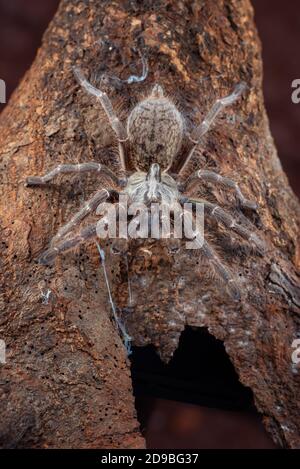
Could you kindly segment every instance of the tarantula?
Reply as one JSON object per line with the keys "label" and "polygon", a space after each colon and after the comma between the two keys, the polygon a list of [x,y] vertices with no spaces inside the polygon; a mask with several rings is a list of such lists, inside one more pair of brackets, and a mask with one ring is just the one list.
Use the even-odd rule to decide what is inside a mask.
{"label": "tarantula", "polygon": [[[202,122],[187,135],[190,146],[183,156],[179,155],[186,128],[184,118],[173,103],[164,94],[162,87],[155,84],[150,94],[135,106],[129,115],[125,127],[115,113],[111,102],[106,93],[96,88],[87,81],[79,69],[75,68],[74,73],[80,85],[89,93],[99,99],[118,141],[119,153],[120,177],[116,176],[111,169],[97,162],[88,162],[80,164],[62,164],[41,177],[34,176],[26,178],[27,185],[45,185],[57,175],[69,173],[98,172],[106,175],[119,190],[112,190],[105,188],[98,190],[73,217],[68,223],[61,227],[51,243],[50,248],[41,255],[40,262],[46,265],[58,255],[96,236],[96,224],[89,225],[73,236],[72,232],[87,215],[95,211],[102,202],[113,200],[121,193],[126,194],[130,202],[142,202],[147,205],[158,201],[171,205],[175,201],[181,204],[187,201],[194,203],[201,202],[209,215],[228,228],[261,249],[262,242],[256,234],[237,222],[233,217],[219,206],[206,200],[192,199],[185,195],[197,180],[220,184],[234,190],[241,206],[256,209],[256,204],[245,198],[237,183],[212,171],[200,169],[184,180],[183,173],[195,149],[204,135],[209,129],[217,116],[225,107],[234,103],[246,88],[244,83],[237,85],[231,94],[226,97],[217,100]],[[239,287],[229,269],[225,267],[213,247],[205,239],[200,249],[211,264],[216,274],[226,285],[230,293],[237,301],[240,297]],[[169,174],[172,166],[177,156],[180,156],[179,167],[176,174]],[[129,172],[129,163],[135,168],[135,172]]]}

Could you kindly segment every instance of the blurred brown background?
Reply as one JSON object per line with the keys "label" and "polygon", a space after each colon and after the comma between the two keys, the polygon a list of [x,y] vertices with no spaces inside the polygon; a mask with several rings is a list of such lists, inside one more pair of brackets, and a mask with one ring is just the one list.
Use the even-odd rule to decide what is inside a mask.
{"label": "blurred brown background", "polygon": [[[272,133],[275,139],[281,160],[295,192],[300,196],[300,166],[298,150],[300,143],[299,127],[300,117],[300,105],[293,104],[291,100],[291,84],[293,80],[300,77],[300,59],[298,55],[298,45],[300,38],[300,0],[290,0],[283,4],[281,0],[252,0],[256,14],[256,20],[263,46],[264,69],[265,73],[264,87],[266,104],[271,124]],[[60,0],[0,0],[0,77],[7,83],[7,95],[9,96],[34,58],[36,51],[40,44],[42,34],[54,14]],[[0,110],[5,106],[0,104]]]}

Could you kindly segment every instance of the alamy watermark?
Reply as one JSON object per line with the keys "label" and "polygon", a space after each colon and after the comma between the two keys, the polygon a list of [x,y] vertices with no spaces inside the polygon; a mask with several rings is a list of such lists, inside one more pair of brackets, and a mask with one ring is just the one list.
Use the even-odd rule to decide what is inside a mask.
{"label": "alamy watermark", "polygon": [[300,102],[300,79],[294,79],[291,86],[295,90],[292,92],[291,99],[294,104],[299,104]]}
{"label": "alamy watermark", "polygon": [[294,339],[292,343],[292,348],[295,349],[292,353],[291,357],[293,364],[297,364],[296,365],[300,363],[300,338],[296,339]]}
{"label": "alamy watermark", "polygon": [[128,205],[128,199],[125,194],[121,194],[117,206],[106,202],[99,205],[96,212],[101,217],[97,224],[96,232],[100,239],[112,238],[135,239],[144,239],[148,238],[157,239],[166,239],[173,238],[186,240],[186,249],[198,249],[203,246],[204,238],[204,205],[201,203],[186,203],[182,205],[175,203],[171,206],[167,204],[152,202],[150,206],[142,203],[132,203]]}
{"label": "alamy watermark", "polygon": [[6,84],[4,80],[0,79],[0,102],[1,104],[5,104],[6,102]]}
{"label": "alamy watermark", "polygon": [[4,340],[0,339],[0,364],[5,364],[6,362],[6,345]]}

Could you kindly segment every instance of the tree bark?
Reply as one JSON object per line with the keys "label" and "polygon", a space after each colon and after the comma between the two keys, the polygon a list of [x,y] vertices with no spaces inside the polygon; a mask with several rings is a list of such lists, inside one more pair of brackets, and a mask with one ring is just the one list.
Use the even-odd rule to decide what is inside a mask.
{"label": "tree bark", "polygon": [[[43,174],[59,164],[96,160],[117,168],[115,139],[99,106],[78,87],[71,68],[76,64],[97,81],[104,72],[109,78],[102,81],[115,105],[120,102],[124,119],[137,100],[157,82],[176,100],[190,127],[198,123],[215,99],[230,92],[235,84],[245,81],[249,87],[245,97],[226,112],[195,154],[187,171],[202,167],[211,168],[236,180],[247,196],[259,203],[258,212],[236,210],[237,217],[253,228],[266,243],[268,252],[261,255],[213,224],[209,225],[211,236],[221,255],[241,284],[243,297],[240,303],[233,302],[217,280],[198,272],[195,257],[183,249],[172,256],[161,242],[129,245],[127,270],[123,256],[112,256],[107,248],[107,263],[114,301],[136,346],[154,343],[163,360],[170,360],[184,326],[207,327],[212,334],[223,341],[242,383],[253,390],[256,406],[275,441],[285,447],[299,448],[299,367],[292,362],[292,344],[299,330],[300,293],[299,284],[299,206],[282,170],[270,132],[262,95],[262,68],[260,44],[254,24],[252,8],[248,0],[114,1],[63,0],[44,37],[42,45],[32,66],[13,95],[0,120],[1,162],[1,227],[2,231],[0,336],[7,344],[7,363],[1,366],[1,411],[0,434],[2,447],[138,448],[144,445],[136,420],[128,360],[124,346],[113,321],[102,269],[95,243],[90,243],[58,259],[53,267],[39,266],[35,261],[57,230],[99,186],[107,183],[92,176],[60,178],[46,188],[33,189],[24,187],[25,176]],[[136,51],[131,48],[138,47],[149,62],[149,75],[145,81],[129,84],[112,78],[139,74]],[[206,194],[231,209],[235,201],[231,192],[208,186]],[[128,313],[128,277],[131,283],[132,299]],[[210,269],[201,258],[201,272]],[[196,363],[204,357],[191,357]]]}

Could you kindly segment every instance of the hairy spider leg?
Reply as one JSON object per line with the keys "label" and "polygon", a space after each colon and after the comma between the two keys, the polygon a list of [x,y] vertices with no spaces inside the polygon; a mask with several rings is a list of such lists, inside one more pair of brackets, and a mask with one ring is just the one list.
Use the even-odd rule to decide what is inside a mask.
{"label": "hairy spider leg", "polygon": [[118,185],[122,182],[109,168],[102,164],[95,162],[85,162],[87,163],[71,164],[61,164],[43,176],[33,176],[27,177],[25,183],[27,186],[40,185],[45,185],[57,176],[61,174],[79,173],[92,172],[100,172],[110,177],[113,182]]}
{"label": "hairy spider leg", "polygon": [[[215,250],[203,237],[200,230],[195,230],[195,235],[194,242],[199,240],[199,244],[198,247],[208,260],[212,267],[213,271],[223,282],[226,286],[232,298],[237,301],[241,299],[241,295],[239,287],[235,279],[232,275],[229,269],[224,266],[220,258]],[[185,208],[185,217],[189,216],[189,217],[193,218],[192,212],[187,208]]]}
{"label": "hairy spider leg", "polygon": [[[98,237],[97,226],[99,221],[96,222],[86,226],[78,233],[70,237],[61,240],[54,246],[51,245],[49,249],[42,254],[39,259],[39,263],[44,264],[48,264],[54,261],[55,258],[62,253],[68,251],[85,242],[90,239]],[[107,220],[106,224],[108,224],[110,219],[110,210],[114,212],[115,210],[115,203],[106,211],[106,215],[101,218]],[[97,205],[99,206],[99,201]]]}
{"label": "hairy spider leg", "polygon": [[188,201],[189,202],[196,204],[196,203],[203,204],[204,208],[208,210],[208,214],[216,219],[216,220],[232,230],[252,244],[262,253],[265,251],[265,243],[252,231],[238,223],[229,213],[224,210],[219,206],[208,201],[204,199],[195,199],[189,198]]}
{"label": "hairy spider leg", "polygon": [[181,175],[184,171],[196,147],[199,143],[201,139],[207,132],[211,127],[219,113],[226,107],[233,104],[242,94],[246,88],[246,84],[242,82],[236,86],[231,94],[223,98],[218,99],[207,114],[204,120],[197,126],[193,130],[189,136],[188,136],[191,143],[193,144],[191,149],[186,155],[180,163],[181,165],[180,169],[178,174]]}
{"label": "hairy spider leg", "polygon": [[121,122],[115,113],[111,102],[107,94],[96,88],[85,78],[82,72],[78,67],[73,67],[74,73],[76,78],[79,83],[85,90],[85,91],[94,96],[99,100],[107,116],[111,126],[115,133],[117,137],[119,145],[119,151],[120,165],[123,172],[126,172],[125,153],[124,143],[128,140],[127,132],[125,126]]}
{"label": "hairy spider leg", "polygon": [[243,194],[238,184],[230,178],[224,177],[219,174],[209,170],[198,170],[190,176],[187,180],[183,185],[184,191],[187,191],[193,188],[196,183],[198,179],[208,182],[220,184],[226,187],[232,188],[235,192],[238,199],[242,207],[253,209],[253,210],[257,209],[257,204],[253,201],[248,200]]}
{"label": "hairy spider leg", "polygon": [[59,229],[56,235],[52,238],[51,242],[51,246],[55,245],[58,242],[77,226],[78,226],[81,221],[85,218],[92,212],[96,210],[99,205],[109,199],[112,191],[105,189],[101,189],[94,194],[82,207],[71,219],[71,220]]}
{"label": "hairy spider leg", "polygon": [[97,224],[95,223],[82,229],[79,233],[72,237],[62,241],[55,246],[56,247],[51,247],[42,254],[39,259],[39,263],[46,265],[52,263],[58,255],[76,247],[78,245],[92,238],[96,237],[96,228]]}

